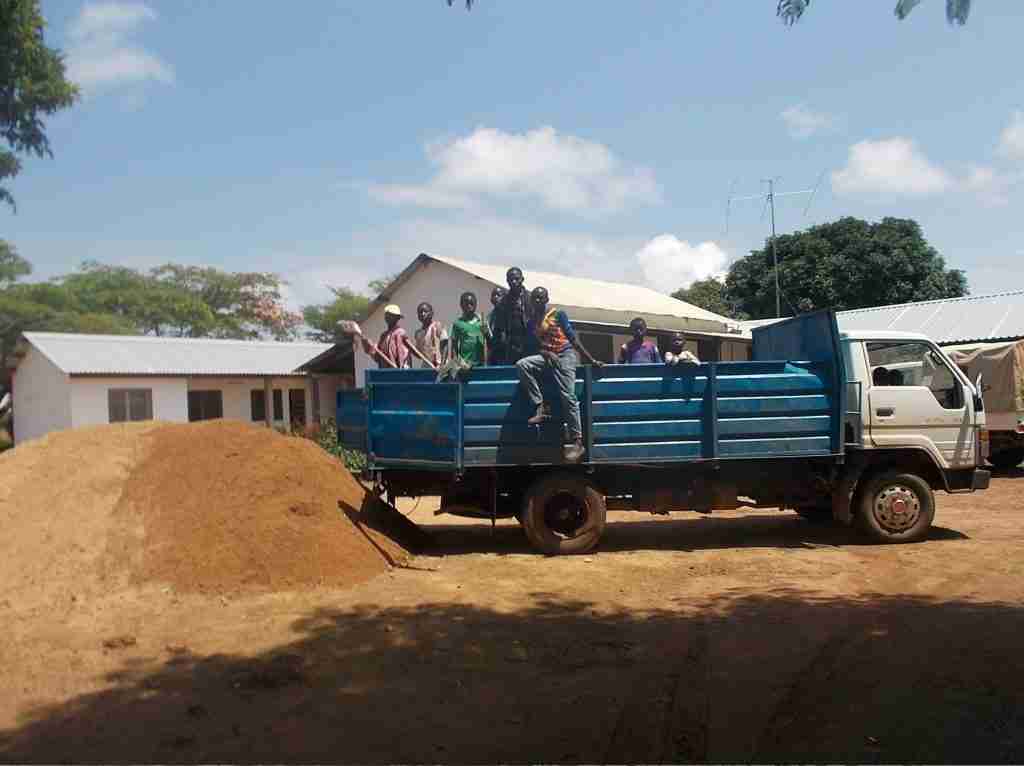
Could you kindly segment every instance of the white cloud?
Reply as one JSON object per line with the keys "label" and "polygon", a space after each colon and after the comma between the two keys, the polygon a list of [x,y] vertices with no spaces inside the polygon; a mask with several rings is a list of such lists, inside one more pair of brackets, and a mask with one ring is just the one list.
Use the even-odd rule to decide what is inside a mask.
{"label": "white cloud", "polygon": [[856,143],[850,148],[847,165],[842,169],[832,173],[831,178],[834,191],[840,194],[882,194],[898,196],[922,197],[944,191],[954,184],[954,180],[946,171],[930,162],[919,150],[914,141],[900,136],[876,141],[867,140]]}
{"label": "white cloud", "polygon": [[370,184],[367,188],[367,192],[372,199],[381,203],[397,205],[410,205],[427,208],[448,209],[464,209],[474,207],[474,202],[472,198],[461,193],[449,191],[441,187],[391,184]]}
{"label": "white cloud", "polygon": [[[418,217],[403,220],[395,226],[364,231],[325,251],[324,256],[289,275],[289,280],[301,302],[319,302],[330,298],[325,286],[348,286],[361,291],[371,279],[403,269],[421,252],[481,263],[522,266],[528,277],[531,271],[545,271],[619,282],[643,283],[643,277],[633,257],[645,240],[641,237],[598,236],[586,231],[559,231],[502,217],[482,215],[461,220]],[[457,311],[457,306],[444,307],[444,314]]]}
{"label": "white cloud", "polygon": [[129,2],[87,2],[71,25],[69,32],[71,43],[68,52],[68,76],[89,92],[107,86],[150,80],[166,83],[174,82],[173,68],[158,56],[133,43],[128,39],[143,23],[157,19],[155,11],[145,4]]}
{"label": "white cloud", "polygon": [[1016,111],[1012,115],[1010,124],[1003,130],[1000,137],[999,150],[1000,154],[1010,159],[1024,161],[1024,112]]}
{"label": "white cloud", "polygon": [[965,189],[976,194],[985,204],[993,206],[1002,206],[1009,203],[1008,193],[1013,185],[1019,181],[1019,177],[1013,174],[1004,173],[987,166],[979,166],[975,165],[970,167],[968,174],[964,180],[963,185]]}
{"label": "white cloud", "polygon": [[789,133],[793,138],[802,139],[807,138],[819,132],[832,128],[835,122],[834,118],[827,114],[813,111],[803,104],[799,104],[786,108],[780,115]]}
{"label": "white cloud", "polygon": [[552,210],[585,214],[614,212],[633,204],[655,202],[660,199],[660,191],[651,171],[645,168],[624,165],[606,145],[562,133],[548,126],[516,134],[490,128],[478,128],[469,135],[427,147],[427,155],[437,172],[426,185],[371,185],[369,192],[373,198],[385,203],[454,208],[465,207],[477,199],[505,200],[522,199],[535,201]]}
{"label": "white cloud", "polygon": [[649,286],[664,292],[670,292],[681,287],[687,287],[695,281],[720,276],[726,271],[728,256],[716,242],[708,241],[693,245],[670,234],[662,234],[648,241],[635,255]]}

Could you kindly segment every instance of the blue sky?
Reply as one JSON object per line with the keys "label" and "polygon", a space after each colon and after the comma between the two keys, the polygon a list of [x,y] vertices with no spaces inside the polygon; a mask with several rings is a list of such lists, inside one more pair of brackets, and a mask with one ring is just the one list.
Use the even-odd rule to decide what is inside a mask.
{"label": "blue sky", "polygon": [[726,233],[725,198],[759,192],[762,178],[777,177],[780,191],[822,184],[805,217],[805,196],[779,200],[778,227],[783,233],[844,215],[914,217],[951,266],[965,269],[974,294],[1024,287],[1024,82],[1014,61],[1024,27],[1024,3],[1014,0],[978,1],[966,28],[949,27],[941,0],[925,0],[905,22],[895,21],[891,0],[819,2],[790,30],[774,19],[774,0],[679,0],[595,3],[590,0],[478,0],[471,13],[437,0],[296,3],[43,1],[50,41],[64,49],[85,96],[78,106],[49,120],[54,160],[29,160],[13,185],[19,213],[3,213],[3,235],[46,277],[69,271],[86,258],[146,268],[169,260],[240,270],[272,270],[288,279],[294,305],[326,299],[325,284],[364,288],[369,279],[398,270],[421,252],[646,284],[666,291],[715,272],[762,243],[768,226],[758,202],[735,203]]}

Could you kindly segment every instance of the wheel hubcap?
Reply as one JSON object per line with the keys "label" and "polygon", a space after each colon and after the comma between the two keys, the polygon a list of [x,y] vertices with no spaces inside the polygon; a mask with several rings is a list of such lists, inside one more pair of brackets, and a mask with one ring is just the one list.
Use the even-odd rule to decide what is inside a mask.
{"label": "wheel hubcap", "polygon": [[919,498],[910,488],[900,485],[895,485],[884,488],[877,494],[874,505],[874,515],[879,524],[889,532],[902,532],[914,526],[920,517],[921,505]]}
{"label": "wheel hubcap", "polygon": [[565,493],[554,496],[548,503],[544,512],[545,522],[549,529],[558,535],[565,538],[571,538],[576,536],[584,525],[588,517],[588,510],[586,504],[571,494]]}

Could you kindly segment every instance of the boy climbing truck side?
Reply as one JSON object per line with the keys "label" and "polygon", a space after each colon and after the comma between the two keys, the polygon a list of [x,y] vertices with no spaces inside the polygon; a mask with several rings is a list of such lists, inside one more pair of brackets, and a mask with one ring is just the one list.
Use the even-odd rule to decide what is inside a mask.
{"label": "boy climbing truck side", "polygon": [[485,519],[518,518],[533,546],[547,554],[583,553],[594,549],[603,534],[607,508],[664,514],[684,509],[702,513],[743,507],[792,509],[810,520],[830,519],[857,526],[878,542],[912,542],[926,537],[935,515],[934,491],[967,492],[988,488],[989,473],[979,468],[987,456],[984,407],[975,385],[926,337],[911,334],[838,332],[832,311],[807,314],[753,330],[753,361],[679,365],[641,364],[579,367],[575,383],[583,424],[584,457],[578,464],[563,461],[563,415],[553,406],[550,419],[533,426],[527,422],[534,409],[519,385],[515,367],[481,367],[454,383],[435,383],[428,370],[368,370],[365,390],[338,392],[338,420],[342,442],[367,451],[369,475],[393,497],[440,495],[442,512]]}

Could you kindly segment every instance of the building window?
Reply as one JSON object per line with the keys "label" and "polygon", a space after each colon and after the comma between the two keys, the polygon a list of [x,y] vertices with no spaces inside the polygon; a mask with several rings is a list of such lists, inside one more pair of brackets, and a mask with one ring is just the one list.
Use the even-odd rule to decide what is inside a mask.
{"label": "building window", "polygon": [[615,363],[614,339],[611,334],[603,333],[579,332],[578,337],[580,342],[595,359],[607,363]]}
{"label": "building window", "polygon": [[[251,390],[251,409],[253,421],[265,421],[266,415],[265,392],[261,389]],[[278,421],[283,420],[283,395],[281,389],[273,389],[273,420]]]}
{"label": "building window", "polygon": [[223,418],[223,399],[221,390],[193,390],[188,392],[188,418],[189,422]]}
{"label": "building window", "polygon": [[291,423],[303,426],[306,424],[306,392],[304,388],[293,388],[289,390],[289,407]]}
{"label": "building window", "polygon": [[128,388],[124,389],[108,389],[108,410],[110,423],[151,420],[153,416],[152,403],[152,389]]}

